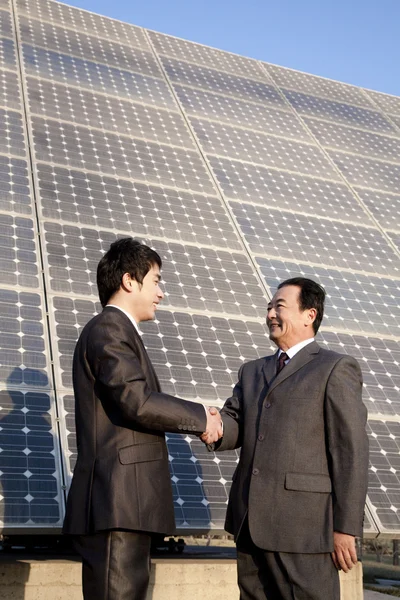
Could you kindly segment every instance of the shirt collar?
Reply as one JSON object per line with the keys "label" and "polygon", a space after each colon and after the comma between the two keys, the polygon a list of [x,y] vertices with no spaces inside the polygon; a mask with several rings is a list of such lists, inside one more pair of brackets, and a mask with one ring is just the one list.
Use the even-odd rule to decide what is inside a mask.
{"label": "shirt collar", "polygon": [[138,325],[132,315],[125,310],[119,306],[111,304],[107,304],[106,306],[116,308],[125,314],[129,319],[133,325],[139,335],[141,336],[142,334],[138,327]]}
{"label": "shirt collar", "polygon": [[[302,349],[309,344],[314,341],[314,338],[309,338],[309,339],[302,341],[290,348],[290,349],[286,350],[286,354],[287,354],[289,359],[291,359]],[[279,357],[283,351],[279,348],[278,357]]]}

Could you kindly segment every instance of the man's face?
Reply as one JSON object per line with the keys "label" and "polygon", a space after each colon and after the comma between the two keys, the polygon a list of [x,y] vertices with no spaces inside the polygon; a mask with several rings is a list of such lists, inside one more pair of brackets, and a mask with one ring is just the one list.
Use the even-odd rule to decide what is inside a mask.
{"label": "man's face", "polygon": [[165,295],[160,287],[160,281],[161,277],[159,268],[157,264],[153,265],[144,278],[141,286],[139,283],[132,279],[133,292],[130,298],[130,303],[131,313],[137,322],[152,320],[155,318],[155,312],[159,303]]}
{"label": "man's face", "polygon": [[277,346],[283,350],[287,350],[302,341],[314,336],[312,324],[315,319],[316,313],[315,309],[300,310],[299,301],[300,288],[297,286],[289,285],[283,287],[276,292],[268,306],[267,319],[267,324],[270,334],[270,338]]}

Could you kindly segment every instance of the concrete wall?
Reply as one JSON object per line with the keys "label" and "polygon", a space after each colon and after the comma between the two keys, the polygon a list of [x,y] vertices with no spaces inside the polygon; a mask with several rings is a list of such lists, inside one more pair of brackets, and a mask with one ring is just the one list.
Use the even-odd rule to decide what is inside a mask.
{"label": "concrete wall", "polygon": [[[236,581],[236,568],[235,561],[226,559],[215,560],[179,558],[175,559],[153,559],[151,583],[147,600],[214,600],[238,600],[239,596]],[[3,557],[0,561],[0,600],[82,600],[81,585],[81,566],[78,561],[61,559],[25,560]],[[341,574],[341,600],[363,600],[361,563],[347,575]]]}

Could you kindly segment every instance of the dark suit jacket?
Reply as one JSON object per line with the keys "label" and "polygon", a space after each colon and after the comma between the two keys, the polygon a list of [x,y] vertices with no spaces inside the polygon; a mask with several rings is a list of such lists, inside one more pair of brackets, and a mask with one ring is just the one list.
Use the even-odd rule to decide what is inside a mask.
{"label": "dark suit jacket", "polygon": [[271,551],[310,553],[329,552],[333,550],[333,530],[355,535],[362,534],[363,514],[367,488],[368,444],[365,428],[367,412],[362,402],[362,375],[357,361],[351,357],[320,348],[316,342],[312,342],[296,354],[276,377],[277,354],[244,364],[239,371],[239,380],[221,412],[224,425],[224,437],[216,449],[223,450],[241,447],[241,455],[231,489],[226,522],[226,530],[237,536],[247,513],[251,536],[256,546]]}
{"label": "dark suit jacket", "polygon": [[117,308],[106,307],[103,312],[92,319],[83,330],[76,347],[73,366],[73,376],[76,405],[76,426],[78,457],[68,498],[64,529],[65,534],[83,534],[116,528],[164,533],[172,533],[175,527],[171,485],[164,431],[177,432],[186,431],[200,435],[206,429],[206,414],[202,405],[186,401],[161,393],[159,383],[141,339],[128,317]]}

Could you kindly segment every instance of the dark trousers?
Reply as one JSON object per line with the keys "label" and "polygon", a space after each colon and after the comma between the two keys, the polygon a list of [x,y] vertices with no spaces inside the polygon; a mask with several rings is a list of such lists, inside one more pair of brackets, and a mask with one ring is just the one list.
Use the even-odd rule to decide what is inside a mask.
{"label": "dark trousers", "polygon": [[131,531],[112,530],[99,532],[91,535],[73,536],[73,542],[74,548],[82,558],[82,580],[84,600],[145,600],[150,576],[150,556],[151,536],[146,533]]}
{"label": "dark trousers", "polygon": [[246,519],[237,541],[238,581],[240,592],[240,600],[340,600],[340,589],[338,573],[329,553],[313,554],[270,552],[256,547],[251,539]]}

